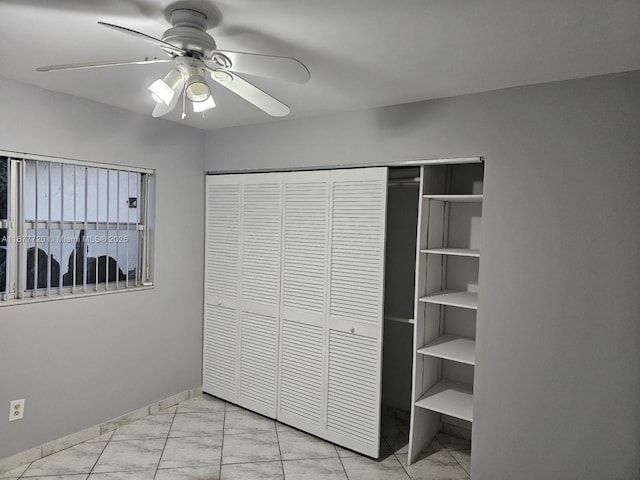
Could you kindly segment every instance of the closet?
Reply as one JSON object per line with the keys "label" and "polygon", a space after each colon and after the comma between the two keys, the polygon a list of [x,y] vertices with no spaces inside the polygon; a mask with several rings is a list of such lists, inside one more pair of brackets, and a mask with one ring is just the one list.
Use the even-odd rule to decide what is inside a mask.
{"label": "closet", "polygon": [[[206,183],[206,220],[203,391],[368,456],[379,457],[383,371],[396,368],[398,382],[385,382],[385,401],[400,410],[413,410],[414,376],[412,370],[415,321],[415,250],[423,184],[424,167],[401,165],[407,168],[370,167],[306,171],[207,175]],[[390,190],[399,182],[412,183],[401,202]],[[396,225],[387,218],[388,206],[405,205],[393,215]],[[387,335],[385,349],[385,366],[383,370],[383,335]],[[394,264],[385,267],[386,254]],[[385,280],[398,288],[384,287]],[[403,235],[412,236],[407,246]]]}
{"label": "closet", "polygon": [[379,452],[385,232],[387,188],[387,168],[374,168],[257,174],[219,175],[207,177],[205,297],[203,388],[206,392],[354,450],[377,458]]}

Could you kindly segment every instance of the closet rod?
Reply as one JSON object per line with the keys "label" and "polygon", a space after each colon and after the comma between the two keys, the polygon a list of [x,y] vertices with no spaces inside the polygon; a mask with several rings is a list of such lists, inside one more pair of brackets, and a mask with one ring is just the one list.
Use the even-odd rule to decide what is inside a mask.
{"label": "closet rod", "polygon": [[387,183],[388,186],[419,186],[419,181],[420,181],[419,177],[415,177],[417,178],[405,179],[400,178],[396,179],[389,179]]}
{"label": "closet rod", "polygon": [[238,174],[243,173],[260,173],[281,172],[304,171],[326,170],[347,169],[375,167],[405,167],[427,165],[452,164],[457,164],[480,163],[484,162],[484,157],[477,156],[475,157],[446,158],[380,162],[365,163],[349,165],[348,164],[320,166],[305,166],[285,168],[266,168],[226,170],[207,171],[206,175]]}

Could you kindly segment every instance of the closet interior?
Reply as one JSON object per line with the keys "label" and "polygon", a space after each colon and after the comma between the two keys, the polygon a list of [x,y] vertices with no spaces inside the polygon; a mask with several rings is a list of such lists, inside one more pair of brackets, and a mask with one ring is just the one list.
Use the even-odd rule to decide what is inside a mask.
{"label": "closet interior", "polygon": [[416,406],[431,386],[448,379],[472,386],[473,367],[462,362],[415,351],[451,334],[462,340],[475,338],[474,319],[466,312],[449,313],[448,307],[423,300],[437,290],[477,291],[477,256],[453,256],[451,248],[478,250],[477,207],[450,207],[450,200],[428,196],[481,193],[481,164],[468,165],[461,162],[480,162],[479,158],[410,166],[353,168],[306,171],[208,175],[207,179],[203,375],[203,391],[365,455],[379,457],[383,412],[407,421],[409,452],[419,452],[433,435],[450,423],[463,430],[469,425],[430,407]]}
{"label": "closet interior", "polygon": [[411,407],[411,390],[412,382],[415,262],[420,180],[420,167],[398,167],[389,169],[387,188],[387,208],[385,268],[384,317],[382,380],[382,395],[383,413],[396,418],[397,422],[388,422],[408,426]]}

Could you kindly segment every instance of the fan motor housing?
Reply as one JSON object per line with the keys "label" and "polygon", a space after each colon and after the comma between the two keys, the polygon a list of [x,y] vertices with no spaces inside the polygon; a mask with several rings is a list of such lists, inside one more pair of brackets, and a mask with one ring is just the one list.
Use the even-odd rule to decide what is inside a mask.
{"label": "fan motor housing", "polygon": [[172,11],[170,17],[173,27],[167,30],[163,35],[162,40],[175,46],[186,50],[199,53],[206,58],[210,58],[217,48],[214,39],[206,32],[207,24],[207,20],[206,16],[199,12],[193,10],[181,9]]}

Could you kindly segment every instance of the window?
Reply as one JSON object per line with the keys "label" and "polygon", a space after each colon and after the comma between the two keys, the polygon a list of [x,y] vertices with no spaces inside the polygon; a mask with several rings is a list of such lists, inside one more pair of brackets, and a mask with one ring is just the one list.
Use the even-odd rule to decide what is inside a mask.
{"label": "window", "polygon": [[5,294],[7,290],[7,231],[8,209],[8,159],[4,158],[0,158],[0,294]]}
{"label": "window", "polygon": [[151,170],[27,156],[14,156],[0,153],[0,201],[0,295],[3,300],[49,297],[54,298],[83,294],[128,289],[150,285],[149,236],[150,187],[153,174]]}

